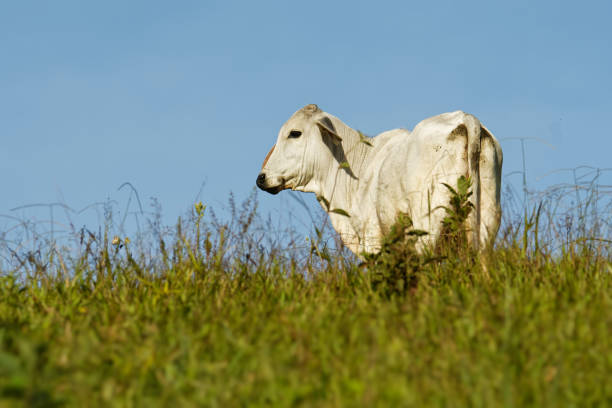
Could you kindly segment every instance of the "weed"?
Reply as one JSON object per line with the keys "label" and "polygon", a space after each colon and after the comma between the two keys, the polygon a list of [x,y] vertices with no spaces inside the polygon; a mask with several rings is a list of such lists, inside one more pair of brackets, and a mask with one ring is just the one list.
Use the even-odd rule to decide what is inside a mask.
{"label": "weed", "polygon": [[362,254],[365,260],[364,264],[371,275],[373,289],[382,291],[386,296],[397,295],[404,295],[410,290],[416,288],[418,273],[424,265],[433,260],[417,252],[416,246],[419,236],[428,235],[426,231],[414,229],[412,221],[408,215],[400,214],[389,232],[382,241],[380,253]]}
{"label": "weed", "polygon": [[470,189],[472,185],[470,177],[460,176],[457,181],[457,185],[456,189],[446,183],[442,183],[450,192],[449,206],[440,207],[447,213],[442,222],[442,229],[437,246],[437,253],[445,249],[453,253],[460,253],[468,251],[468,235],[469,231],[466,225],[467,220],[474,207],[472,203],[469,199],[473,193]]}
{"label": "weed", "polygon": [[449,258],[461,258],[463,262],[472,263],[473,252],[468,245],[466,221],[473,207],[469,199],[472,194],[470,190],[471,182],[469,178],[462,176],[457,180],[456,189],[445,183],[443,184],[450,192],[449,205],[438,208],[444,209],[446,216],[442,222],[442,230],[435,248],[422,248],[417,250],[419,238],[428,235],[427,231],[414,229],[412,219],[406,214],[400,214],[387,235],[382,239],[380,252],[372,254],[362,254],[365,260],[364,264],[370,273],[374,289],[382,291],[386,296],[395,295],[404,295],[417,287],[419,275],[425,266],[433,262],[439,263]]}

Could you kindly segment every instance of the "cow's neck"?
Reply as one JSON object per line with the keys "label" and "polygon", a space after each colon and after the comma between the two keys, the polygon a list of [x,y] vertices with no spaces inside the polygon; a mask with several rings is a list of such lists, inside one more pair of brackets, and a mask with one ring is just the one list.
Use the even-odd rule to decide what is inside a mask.
{"label": "cow's neck", "polygon": [[[368,156],[371,147],[362,142],[362,137],[359,132],[349,127],[335,117],[331,117],[336,131],[342,139],[341,146],[334,147],[336,155],[329,163],[326,163],[313,172],[317,191],[314,191],[318,196],[323,197],[336,208],[349,209],[351,204],[349,201],[351,196],[350,192],[356,188]],[[347,169],[343,164],[344,160],[348,165]],[[321,173],[320,168],[326,169]]]}
{"label": "cow's neck", "polygon": [[[349,167],[345,169],[340,161],[343,155],[337,154],[333,161],[324,167],[326,171],[317,171],[311,185],[305,191],[313,192],[317,195],[322,206],[326,210],[345,210],[350,216],[351,209],[363,203],[352,203],[357,198],[355,193],[366,166],[368,156],[373,148],[364,142],[364,137],[357,131],[349,127],[335,117],[331,117],[335,128],[342,140],[342,152]],[[342,234],[356,234],[355,229],[362,229],[354,223],[358,221],[353,217],[348,217],[333,211],[329,214],[336,230]],[[351,241],[344,239],[345,244]],[[360,200],[367,199],[363,196]]]}

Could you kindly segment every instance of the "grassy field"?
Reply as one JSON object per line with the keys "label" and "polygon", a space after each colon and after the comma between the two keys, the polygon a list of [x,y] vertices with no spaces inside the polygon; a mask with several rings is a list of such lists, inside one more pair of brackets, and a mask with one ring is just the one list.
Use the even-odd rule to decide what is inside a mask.
{"label": "grassy field", "polygon": [[206,220],[202,206],[196,206],[192,218],[176,226],[172,240],[159,237],[148,252],[136,241],[102,234],[82,234],[76,249],[56,249],[22,255],[20,267],[0,274],[0,406],[88,406],[165,407],[214,406],[377,406],[576,407],[612,405],[612,267],[609,242],[575,239],[551,250],[536,243],[537,233],[530,227],[504,233],[493,251],[480,255],[448,252],[431,261],[419,256],[394,268],[388,262],[363,264],[342,252],[334,252],[314,238],[305,250],[274,248],[254,239],[252,209],[229,225]]}

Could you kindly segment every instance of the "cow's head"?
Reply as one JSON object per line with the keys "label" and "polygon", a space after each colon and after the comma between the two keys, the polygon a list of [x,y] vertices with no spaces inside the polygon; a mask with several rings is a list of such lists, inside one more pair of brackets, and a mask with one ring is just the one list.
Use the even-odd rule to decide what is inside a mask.
{"label": "cow's head", "polygon": [[334,160],[334,148],[340,146],[342,140],[329,115],[322,111],[312,103],[297,111],[281,128],[276,143],[266,156],[256,182],[258,187],[270,193],[275,194],[285,189],[316,192],[317,188],[315,176],[320,170],[330,168],[329,163]]}

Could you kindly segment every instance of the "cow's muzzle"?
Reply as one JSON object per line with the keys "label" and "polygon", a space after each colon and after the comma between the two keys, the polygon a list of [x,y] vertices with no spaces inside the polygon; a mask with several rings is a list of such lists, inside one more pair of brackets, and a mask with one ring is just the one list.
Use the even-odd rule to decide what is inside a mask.
{"label": "cow's muzzle", "polygon": [[260,173],[256,179],[256,183],[257,187],[267,192],[272,194],[276,194],[283,190],[285,187],[284,188],[284,183],[280,185],[273,187],[269,187],[267,186],[265,173]]}
{"label": "cow's muzzle", "polygon": [[265,180],[266,178],[264,173],[260,173],[257,178],[256,181],[256,185],[261,189],[265,189]]}

